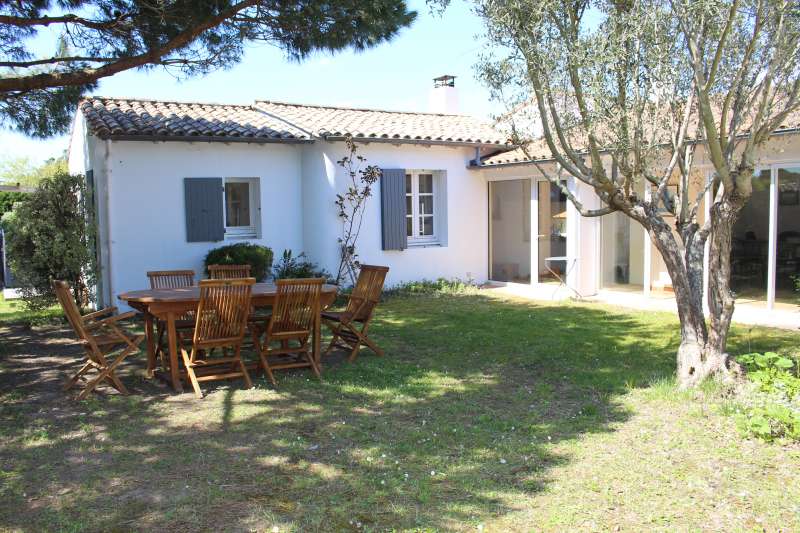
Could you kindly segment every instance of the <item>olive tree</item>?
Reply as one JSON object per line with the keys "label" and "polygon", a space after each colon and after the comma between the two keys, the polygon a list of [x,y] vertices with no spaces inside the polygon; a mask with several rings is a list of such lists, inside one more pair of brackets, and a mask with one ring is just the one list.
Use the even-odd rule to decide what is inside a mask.
{"label": "olive tree", "polygon": [[[477,69],[496,97],[509,105],[512,130],[523,150],[546,177],[561,188],[583,217],[595,217],[621,212],[643,226],[663,259],[672,281],[680,320],[681,340],[677,355],[678,381],[689,387],[712,375],[730,375],[732,364],[725,349],[735,302],[730,285],[732,228],[752,192],[751,181],[757,166],[759,150],[799,103],[800,13],[797,2],[784,0],[485,0],[477,2],[477,11],[484,21],[490,50],[481,60]],[[589,207],[561,184],[566,174],[595,192],[600,201]],[[713,169],[713,178],[695,185],[700,157]],[[704,309],[704,261],[709,265],[707,315]],[[520,109],[534,109],[535,120],[521,120]],[[534,122],[542,138],[535,142],[528,133]]]}

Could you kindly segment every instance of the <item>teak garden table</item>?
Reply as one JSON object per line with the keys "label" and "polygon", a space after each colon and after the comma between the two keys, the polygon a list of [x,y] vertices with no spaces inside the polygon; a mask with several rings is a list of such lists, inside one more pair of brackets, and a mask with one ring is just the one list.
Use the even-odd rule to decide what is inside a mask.
{"label": "teak garden table", "polygon": [[[148,376],[152,376],[156,365],[156,352],[153,322],[154,317],[166,321],[167,329],[170,363],[170,379],[173,389],[179,392],[183,391],[179,366],[179,348],[177,344],[176,318],[188,311],[197,309],[200,293],[198,285],[189,287],[139,290],[119,294],[118,298],[144,314],[147,343],[148,361],[147,368]],[[251,302],[254,307],[267,307],[273,305],[277,291],[276,285],[269,283],[257,283],[252,287]],[[326,284],[322,289],[320,306],[323,310],[332,304],[336,297],[338,286]],[[315,318],[312,349],[315,360],[320,362],[320,316]]]}

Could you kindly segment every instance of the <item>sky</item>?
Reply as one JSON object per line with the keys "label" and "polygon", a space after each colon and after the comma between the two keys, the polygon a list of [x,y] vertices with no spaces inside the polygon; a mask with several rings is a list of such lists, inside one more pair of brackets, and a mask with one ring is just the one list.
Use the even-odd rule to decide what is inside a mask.
{"label": "sky", "polygon": [[[128,71],[101,80],[94,94],[103,96],[228,103],[251,103],[257,99],[302,103],[415,111],[427,111],[429,93],[434,77],[445,74],[455,75],[460,102],[460,112],[486,119],[502,110],[489,101],[489,93],[475,78],[474,66],[482,49],[481,22],[467,2],[453,1],[443,16],[431,14],[424,0],[410,0],[409,7],[419,12],[416,22],[389,42],[360,53],[345,51],[335,54],[317,54],[301,63],[289,62],[281,50],[267,45],[252,46],[246,52],[241,63],[230,69],[187,80],[179,80],[161,68],[149,71]],[[0,132],[0,159],[23,156],[38,162],[61,154],[67,148],[67,135],[39,141],[5,129]]]}

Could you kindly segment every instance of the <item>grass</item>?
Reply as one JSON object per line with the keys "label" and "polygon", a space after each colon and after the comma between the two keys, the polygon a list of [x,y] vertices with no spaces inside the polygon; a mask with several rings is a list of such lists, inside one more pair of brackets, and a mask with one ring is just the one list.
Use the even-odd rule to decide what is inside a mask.
{"label": "grass", "polygon": [[0,293],[0,325],[7,323],[18,323],[37,324],[52,322],[61,317],[59,307],[53,307],[40,311],[30,311],[25,308],[21,300],[6,300]]}
{"label": "grass", "polygon": [[[303,372],[279,375],[275,390],[258,375],[256,389],[241,391],[239,382],[205,386],[206,399],[170,394],[162,385],[144,379],[140,357],[137,366],[128,365],[124,379],[138,393],[129,397],[97,396],[81,404],[66,402],[57,385],[76,360],[51,354],[78,353],[60,340],[65,330],[0,327],[7,349],[0,359],[0,530],[211,530],[350,531],[710,530],[792,530],[800,527],[800,447],[742,439],[713,385],[694,392],[677,392],[672,379],[678,334],[676,320],[668,314],[632,312],[591,304],[540,304],[471,291],[440,296],[393,297],[383,304],[372,331],[388,355],[381,360],[367,351],[352,365],[334,355],[320,383]],[[797,344],[796,333],[759,328],[734,328],[729,346],[732,354],[772,349],[790,352]]]}

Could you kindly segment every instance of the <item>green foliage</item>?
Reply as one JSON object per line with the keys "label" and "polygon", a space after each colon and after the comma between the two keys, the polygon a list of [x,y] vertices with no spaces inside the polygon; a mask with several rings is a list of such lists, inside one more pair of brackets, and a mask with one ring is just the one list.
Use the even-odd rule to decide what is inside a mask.
{"label": "green foliage", "polygon": [[324,278],[327,280],[331,280],[331,274],[317,264],[309,260],[304,252],[294,257],[292,251],[287,249],[283,253],[280,262],[276,264],[273,270],[273,275],[275,279],[305,278]]}
{"label": "green foliage", "polygon": [[250,243],[243,242],[224,246],[209,251],[205,258],[204,263],[206,275],[208,275],[208,266],[215,264],[221,265],[242,264],[247,264],[251,266],[251,274],[257,281],[261,281],[265,279],[272,266],[273,258],[273,252],[270,248]]}
{"label": "green foliage", "polygon": [[0,163],[0,182],[4,182],[16,185],[17,184],[30,187],[35,187],[44,177],[51,177],[59,173],[68,173],[66,156],[55,158],[51,158],[40,165],[35,164],[27,157],[19,157],[9,158]]}
{"label": "green foliage", "polygon": [[67,281],[72,288],[77,301],[82,305],[88,305],[91,300],[90,290],[95,280],[95,255],[91,245],[95,240],[92,207],[85,202],[86,194],[84,176],[58,172],[52,176],[43,178],[37,189],[2,217],[2,223],[7,236],[6,242],[10,267],[19,285],[23,300],[30,310],[39,310],[52,305],[56,300],[50,283],[54,279]]}
{"label": "green foliage", "polygon": [[800,441],[800,366],[797,361],[774,352],[745,354],[736,359],[747,369],[747,377],[754,389],[749,396],[743,397],[743,407],[737,415],[737,424],[744,433],[766,440],[772,440],[780,437]]}
{"label": "green foliage", "polygon": [[465,294],[469,294],[477,291],[477,287],[473,280],[465,280],[440,278],[436,280],[425,280],[408,282],[396,285],[385,291],[385,296],[398,296],[402,297],[423,295],[434,296]]}
{"label": "green foliage", "polygon": [[0,191],[0,217],[7,212],[11,211],[14,204],[23,200],[27,195],[26,193],[15,191]]}
{"label": "green foliage", "polygon": [[0,37],[0,59],[6,67],[0,85],[0,121],[31,135],[43,137],[66,131],[77,103],[84,94],[97,86],[98,79],[124,70],[166,65],[178,76],[190,77],[233,66],[240,61],[246,46],[266,42],[282,49],[290,59],[299,60],[316,51],[338,51],[349,47],[358,50],[370,48],[389,40],[416,19],[416,12],[409,10],[403,0],[300,0],[288,2],[267,1],[243,2],[232,0],[172,0],[168,2],[133,0],[74,0],[66,2],[3,2],[0,13],[15,22],[4,25]]}

